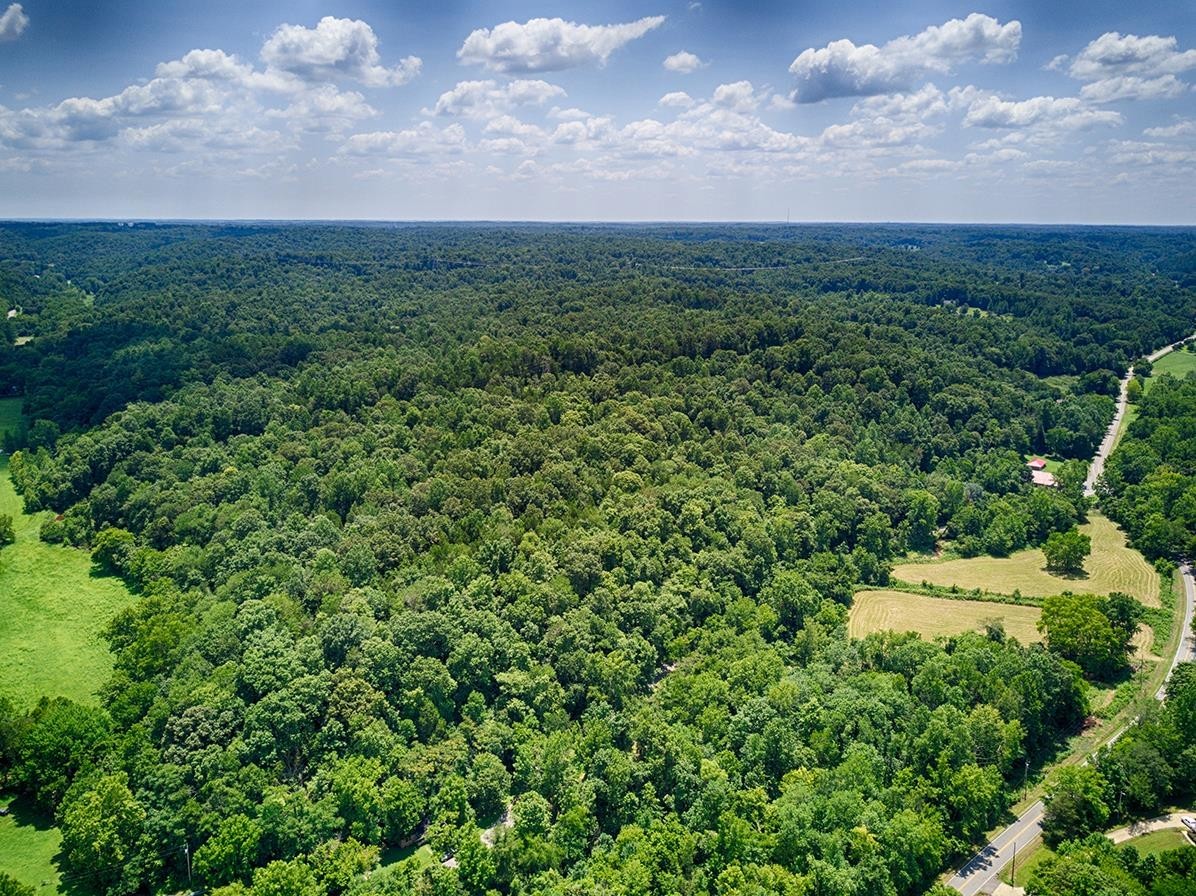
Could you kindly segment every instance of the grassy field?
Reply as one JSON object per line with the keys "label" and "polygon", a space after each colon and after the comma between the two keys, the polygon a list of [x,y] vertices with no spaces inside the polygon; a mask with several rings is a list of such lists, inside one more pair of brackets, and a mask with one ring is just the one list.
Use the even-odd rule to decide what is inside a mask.
{"label": "grassy field", "polygon": [[[59,873],[53,861],[60,848],[61,834],[50,819],[29,810],[20,803],[9,804],[11,814],[0,818],[0,870],[8,873],[22,883],[34,887],[39,894],[60,891]],[[0,799],[0,803],[6,803],[7,799]]]}
{"label": "grassy field", "polygon": [[1170,352],[1152,364],[1152,377],[1147,379],[1145,388],[1149,389],[1153,378],[1164,373],[1169,374],[1179,379],[1183,379],[1190,374],[1196,373],[1196,353],[1185,350]]}
{"label": "grassy field", "polygon": [[983,631],[985,622],[998,618],[1003,622],[1006,633],[1024,643],[1040,642],[1042,638],[1035,627],[1041,613],[1040,608],[980,601],[947,599],[887,590],[860,591],[855,595],[849,619],[849,634],[859,639],[870,633],[883,630],[914,631],[927,638],[943,635],[953,635],[972,630]]}
{"label": "grassy field", "polygon": [[1072,579],[1046,572],[1044,555],[1040,549],[1020,551],[1007,558],[981,557],[922,563],[909,563],[896,566],[891,573],[895,579],[912,584],[926,583],[943,587],[957,586],[965,590],[978,589],[1011,595],[1015,589],[1028,596],[1047,596],[1067,591],[1106,594],[1116,591],[1127,593],[1149,607],[1159,607],[1160,580],[1157,572],[1138,552],[1128,547],[1124,534],[1110,520],[1098,513],[1091,513],[1089,522],[1080,529],[1092,538],[1092,554],[1085,563],[1086,575]]}
{"label": "grassy field", "polygon": [[[99,635],[104,625],[133,598],[118,578],[93,576],[90,558],[81,550],[44,544],[38,538],[41,515],[26,515],[9,477],[7,457],[0,457],[0,512],[13,515],[17,542],[0,550],[0,692],[26,707],[42,696],[66,696],[79,701],[92,701],[97,687],[106,680],[111,664],[107,648]],[[12,426],[18,418],[19,400],[0,400],[0,426]]]}
{"label": "grassy field", "polygon": [[1128,840],[1125,844],[1134,846],[1142,856],[1153,855],[1191,845],[1181,830],[1173,829],[1156,831]]}

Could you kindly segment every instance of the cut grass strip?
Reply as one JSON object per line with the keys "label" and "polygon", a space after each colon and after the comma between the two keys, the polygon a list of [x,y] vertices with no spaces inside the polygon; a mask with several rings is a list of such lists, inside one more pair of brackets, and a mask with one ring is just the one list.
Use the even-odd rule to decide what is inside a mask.
{"label": "cut grass strip", "polygon": [[984,557],[901,564],[893,569],[891,576],[902,581],[916,584],[924,581],[938,587],[956,586],[965,590],[978,589],[1008,594],[1018,591],[1024,595],[1044,597],[1066,591],[1106,595],[1118,591],[1128,594],[1148,607],[1159,607],[1160,580],[1158,574],[1142,555],[1128,546],[1124,533],[1103,515],[1094,512],[1080,530],[1092,538],[1092,553],[1085,563],[1086,575],[1068,579],[1045,570],[1045,558],[1040,548],[1024,550],[1005,558]]}

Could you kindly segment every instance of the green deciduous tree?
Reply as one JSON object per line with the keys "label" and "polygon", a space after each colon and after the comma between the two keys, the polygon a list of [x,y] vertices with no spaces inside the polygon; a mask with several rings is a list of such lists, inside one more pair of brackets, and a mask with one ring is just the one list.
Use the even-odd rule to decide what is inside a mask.
{"label": "green deciduous tree", "polygon": [[1050,844],[1078,838],[1103,830],[1110,816],[1108,783],[1099,770],[1090,765],[1066,766],[1057,771],[1047,790],[1043,825],[1044,839]]}
{"label": "green deciduous tree", "polygon": [[1047,538],[1043,547],[1047,569],[1053,572],[1075,575],[1082,573],[1084,560],[1091,554],[1091,538],[1074,527],[1066,532],[1053,532]]}
{"label": "green deciduous tree", "polygon": [[138,885],[135,867],[129,864],[135,846],[142,833],[146,812],[129,789],[127,776],[123,773],[82,778],[73,785],[65,796],[59,813],[65,858],[71,871],[99,883],[112,893],[131,893]]}
{"label": "green deciduous tree", "polygon": [[1123,628],[1114,625],[1104,611],[1104,601],[1097,596],[1086,594],[1067,594],[1049,597],[1044,602],[1038,628],[1046,633],[1047,644],[1051,650],[1076,663],[1088,674],[1094,676],[1109,676],[1125,666],[1128,640]]}

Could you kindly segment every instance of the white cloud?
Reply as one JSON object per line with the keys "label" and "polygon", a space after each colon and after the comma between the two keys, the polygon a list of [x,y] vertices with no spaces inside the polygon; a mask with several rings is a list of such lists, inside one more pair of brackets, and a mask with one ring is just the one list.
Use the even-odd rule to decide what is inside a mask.
{"label": "white cloud", "polygon": [[687,74],[704,67],[705,63],[696,55],[687,51],[681,51],[665,58],[662,64],[665,69],[676,73]]}
{"label": "white cloud", "polygon": [[1107,78],[1084,85],[1080,92],[1081,97],[1092,102],[1105,103],[1129,99],[1147,100],[1176,98],[1188,92],[1190,88],[1173,75],[1169,74],[1154,78],[1145,78],[1134,75],[1126,75]]}
{"label": "white cloud", "polygon": [[1196,119],[1180,119],[1171,125],[1148,128],[1142,132],[1147,137],[1166,139],[1191,136],[1196,137]]}
{"label": "white cloud", "polygon": [[1068,71],[1076,79],[1091,81],[1122,75],[1136,75],[1155,77],[1166,74],[1176,74],[1196,68],[1196,49],[1180,52],[1175,36],[1166,37],[1155,35],[1141,36],[1108,32],[1093,40],[1076,56]]}
{"label": "white cloud", "polygon": [[1110,159],[1117,164],[1141,167],[1152,166],[1180,167],[1186,169],[1196,166],[1196,148],[1172,144],[1137,141],[1118,141],[1110,143]]}
{"label": "white cloud", "polygon": [[688,108],[693,106],[695,102],[693,98],[687,93],[682,91],[675,91],[663,95],[658,101],[658,105],[664,107]]}
{"label": "white cloud", "polygon": [[560,121],[573,121],[584,120],[592,117],[591,114],[579,108],[573,107],[567,108],[553,107],[548,113],[548,117]]}
{"label": "white cloud", "polygon": [[266,113],[268,117],[286,120],[297,130],[320,132],[342,130],[355,122],[376,116],[378,112],[367,103],[362,95],[355,91],[342,91],[331,85],[322,85],[302,93],[289,105],[280,109],[271,109]]}
{"label": "white cloud", "polygon": [[1056,130],[1072,130],[1104,125],[1116,125],[1122,123],[1122,116],[1117,112],[1093,109],[1077,98],[1072,97],[1060,98],[1041,96],[1021,101],[1007,101],[991,95],[979,96],[972,102],[964,119],[964,125],[999,129],[1041,127]]}
{"label": "white cloud", "polygon": [[[1104,103],[1122,100],[1151,100],[1176,98],[1188,92],[1190,87],[1175,76],[1196,67],[1196,50],[1180,51],[1175,36],[1164,37],[1157,35],[1140,36],[1109,31],[1092,41],[1072,60],[1066,71],[1074,78],[1088,82],[1081,90],[1081,96],[1093,102]],[[1061,56],[1051,61],[1051,67],[1062,69],[1069,57]]]}
{"label": "white cloud", "polygon": [[1021,24],[1016,20],[1003,24],[985,14],[973,13],[965,19],[953,19],[939,26],[932,26],[916,35],[899,37],[879,47],[871,44],[857,45],[846,39],[835,41],[820,49],[808,48],[796,57],[789,69],[798,81],[792,98],[799,102],[815,102],[830,98],[850,96],[867,96],[908,91],[929,74],[950,72],[955,65],[973,60],[985,63],[1006,63],[1015,59],[1021,36]]}
{"label": "white cloud", "polygon": [[899,123],[883,118],[862,119],[848,123],[829,126],[822,132],[820,139],[823,145],[831,147],[844,146],[862,148],[902,146],[912,144],[934,134],[934,129],[919,122],[907,123]]}
{"label": "white cloud", "polygon": [[489,29],[478,29],[469,34],[456,55],[465,64],[479,64],[493,71],[511,73],[554,71],[592,63],[603,65],[614,51],[660,26],[665,20],[664,16],[650,16],[628,23],[605,25],[583,25],[557,18],[534,18],[525,23],[506,22]]}
{"label": "white cloud", "polygon": [[338,77],[351,79],[372,87],[397,86],[409,82],[419,73],[422,63],[418,57],[408,56],[397,65],[389,68],[382,65],[378,48],[378,39],[370,25],[362,21],[324,16],[315,28],[286,24],[280,26],[262,46],[261,57],[269,68],[292,74],[306,81],[326,81]]}
{"label": "white cloud", "polygon": [[[183,146],[233,145],[233,133],[266,133],[256,127],[263,119],[284,119],[294,130],[337,131],[376,113],[359,92],[342,90],[334,84],[308,80],[324,63],[368,81],[394,76],[394,70],[381,69],[370,52],[372,33],[364,23],[364,30],[354,27],[345,33],[357,36],[358,50],[309,51],[307,68],[297,65],[298,55],[282,52],[298,46],[285,37],[294,26],[283,26],[266,43],[262,51],[268,65],[263,71],[219,49],[197,49],[156,66],[154,78],[104,98],[70,97],[54,105],[13,111],[0,109],[0,144],[19,149],[48,151],[100,143],[124,135],[121,145],[129,150],[180,151]],[[277,141],[258,139],[245,146],[278,146]],[[322,34],[317,30],[296,29],[310,36]],[[207,132],[208,144],[192,138]],[[293,67],[293,71],[276,67],[279,62]]]}
{"label": "white cloud", "polygon": [[949,98],[933,84],[927,84],[915,92],[869,97],[856,102],[851,110],[853,114],[866,116],[905,120],[910,119],[920,120],[944,114],[949,109]]}
{"label": "white cloud", "polygon": [[542,105],[550,100],[566,96],[566,92],[559,86],[538,80],[516,80],[502,84],[489,80],[459,82],[452,89],[441,94],[433,109],[424,111],[428,114],[482,118],[490,117],[497,112],[524,105]]}
{"label": "white cloud", "polygon": [[414,128],[396,132],[384,131],[356,134],[346,139],[341,149],[342,155],[361,156],[383,156],[395,158],[412,157],[464,152],[467,145],[465,130],[460,124],[452,123],[441,129],[425,121]]}
{"label": "white cloud", "polygon": [[0,41],[15,41],[22,33],[29,24],[29,16],[26,16],[24,8],[19,4],[11,4],[0,16]]}
{"label": "white cloud", "polygon": [[956,169],[960,166],[957,161],[939,158],[922,158],[905,161],[898,166],[899,172],[918,174],[926,174],[945,173]]}
{"label": "white cloud", "polygon": [[719,85],[715,90],[711,99],[712,103],[718,106],[740,112],[749,112],[757,107],[762,98],[756,94],[750,81],[745,80],[732,83]]}
{"label": "white cloud", "polygon": [[21,3],[11,3],[0,16],[0,41],[16,40],[24,31],[29,23],[29,18],[24,12]]}
{"label": "white cloud", "polygon": [[199,150],[235,152],[239,156],[246,150],[261,152],[293,148],[293,144],[278,133],[253,127],[244,128],[238,123],[228,126],[214,126],[208,122],[175,119],[138,128],[129,128],[121,132],[120,141],[130,148],[160,152],[177,153]]}

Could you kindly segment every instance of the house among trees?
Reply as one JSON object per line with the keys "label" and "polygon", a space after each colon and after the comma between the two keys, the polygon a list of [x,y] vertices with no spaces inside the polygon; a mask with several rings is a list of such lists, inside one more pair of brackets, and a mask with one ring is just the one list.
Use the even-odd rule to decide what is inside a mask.
{"label": "house among trees", "polygon": [[1057,487],[1058,483],[1053,474],[1046,470],[1046,460],[1040,457],[1033,457],[1026,464],[1031,469],[1032,482],[1034,485],[1046,487]]}

